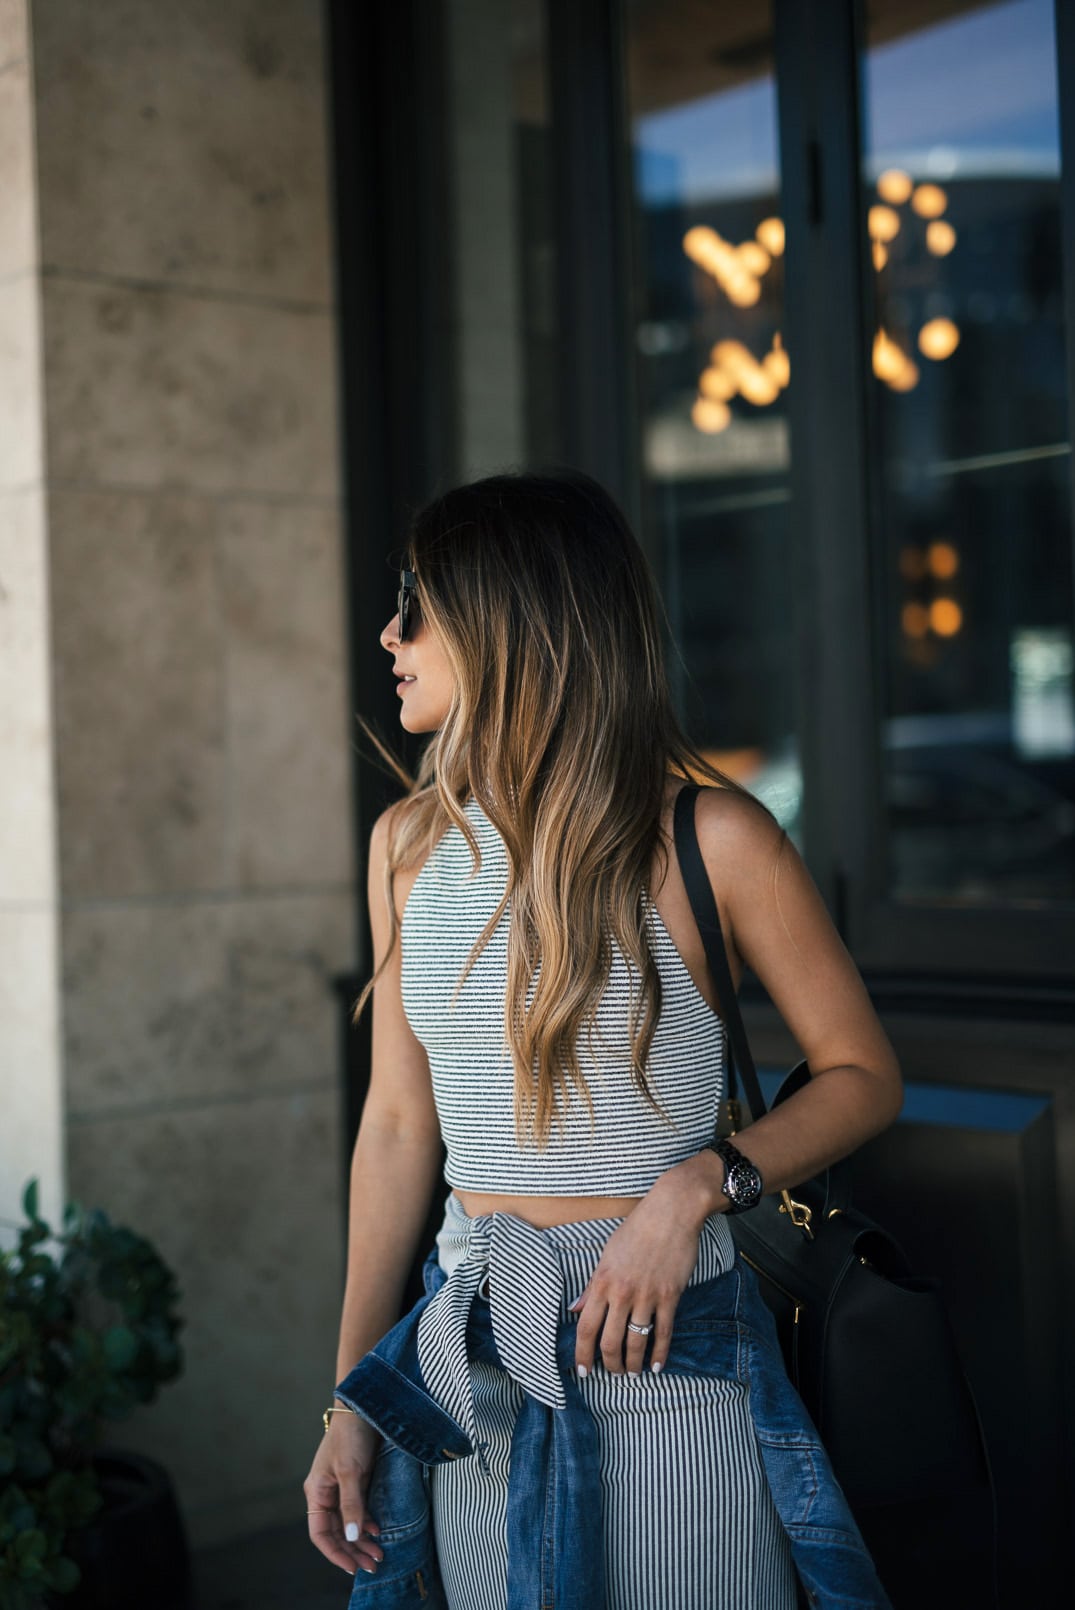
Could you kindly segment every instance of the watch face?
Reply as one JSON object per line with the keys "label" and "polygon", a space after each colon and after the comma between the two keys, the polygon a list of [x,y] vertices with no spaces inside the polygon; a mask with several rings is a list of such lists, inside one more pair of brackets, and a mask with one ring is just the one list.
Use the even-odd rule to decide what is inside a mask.
{"label": "watch face", "polygon": [[743,1161],[734,1163],[729,1169],[726,1181],[726,1192],[737,1206],[752,1206],[761,1197],[761,1180],[758,1171],[751,1165]]}

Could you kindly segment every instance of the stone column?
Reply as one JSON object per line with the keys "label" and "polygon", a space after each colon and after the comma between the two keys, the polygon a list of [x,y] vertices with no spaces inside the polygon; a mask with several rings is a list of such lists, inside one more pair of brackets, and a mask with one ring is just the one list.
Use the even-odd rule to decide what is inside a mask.
{"label": "stone column", "polygon": [[[69,1194],[154,1238],[183,1288],[185,1375],[149,1409],[117,1429],[117,1440],[159,1456],[175,1474],[194,1543],[217,1541],[296,1514],[333,1380],[342,1270],[339,1066],[331,976],[353,965],[354,901],[332,281],[321,7],[306,0],[37,0],[32,7],[32,91],[22,53],[0,78],[0,98],[22,82],[19,223],[0,265],[0,349],[16,351],[0,372],[0,419],[19,413],[12,447],[0,446],[12,606],[5,641],[26,691],[2,741],[17,767],[18,789],[0,808],[0,844],[15,876],[0,916],[20,946],[7,985],[25,1001],[25,1026],[0,1027],[20,1071],[20,1136],[0,1150],[3,1212],[32,1171],[59,1185],[58,1136],[62,1131]],[[59,1092],[53,936],[62,961],[62,1107]],[[17,36],[22,3],[1,0],[0,29]],[[50,762],[55,769],[57,868],[52,855]],[[39,256],[27,220],[37,200]]]}
{"label": "stone column", "polygon": [[43,385],[41,372],[40,287],[34,153],[34,113],[25,0],[9,0],[0,7],[0,1115],[0,1218],[15,1217],[24,1173],[36,1172],[40,1182],[42,1211],[53,1218],[61,1210],[63,1191],[62,1109],[58,969],[58,890],[56,862],[47,548],[44,499]]}

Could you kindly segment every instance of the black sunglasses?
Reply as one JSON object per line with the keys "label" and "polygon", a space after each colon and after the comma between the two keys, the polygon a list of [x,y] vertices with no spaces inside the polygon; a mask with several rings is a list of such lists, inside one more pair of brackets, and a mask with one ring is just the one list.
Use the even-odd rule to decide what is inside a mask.
{"label": "black sunglasses", "polygon": [[401,643],[406,640],[407,634],[418,607],[416,597],[417,582],[414,572],[403,568],[400,573],[400,584],[397,607],[399,628],[398,639]]}

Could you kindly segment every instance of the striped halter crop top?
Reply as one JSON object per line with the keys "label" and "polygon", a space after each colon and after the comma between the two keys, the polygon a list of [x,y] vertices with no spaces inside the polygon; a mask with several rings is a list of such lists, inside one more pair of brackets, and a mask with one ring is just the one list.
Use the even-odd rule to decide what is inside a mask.
{"label": "striped halter crop top", "polygon": [[466,1191],[524,1195],[641,1196],[663,1172],[701,1150],[712,1137],[725,1080],[725,1028],[698,990],[652,902],[649,906],[650,941],[661,977],[663,1002],[647,1065],[647,1079],[664,1112],[657,1112],[637,1089],[631,1074],[629,1021],[630,983],[627,960],[614,944],[610,977],[597,1011],[591,1045],[584,1025],[577,1052],[595,1112],[573,1088],[542,1150],[529,1137],[520,1145],[515,1133],[513,1065],[504,1030],[509,907],[453,1000],[453,995],[472,946],[501,900],[510,870],[505,844],[476,801],[470,800],[465,811],[481,850],[481,867],[475,875],[470,849],[458,828],[450,826],[421,869],[406,902],[401,923],[402,999],[408,1022],[428,1055],[436,1107],[447,1154],[445,1180]]}

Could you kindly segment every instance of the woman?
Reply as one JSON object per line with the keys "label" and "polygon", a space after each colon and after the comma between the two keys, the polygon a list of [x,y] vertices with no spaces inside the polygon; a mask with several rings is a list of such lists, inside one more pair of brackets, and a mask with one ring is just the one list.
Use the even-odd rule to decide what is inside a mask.
{"label": "woman", "polygon": [[[884,1605],[886,1601],[818,1447],[789,1475],[787,1445],[804,1448],[812,1430],[773,1433],[771,1404],[790,1414],[755,1286],[734,1252],[726,1215],[814,1174],[893,1122],[903,1099],[897,1059],[807,870],[769,811],[692,749],[673,718],[664,674],[658,612],[645,561],[619,510],[595,482],[574,474],[495,476],[439,497],[413,523],[398,612],[380,638],[393,663],[406,731],[434,734],[410,795],[376,822],[369,851],[369,899],[375,958],[372,1078],[352,1162],[348,1272],[338,1350],[336,1404],[305,1485],[312,1541],[361,1584],[381,1573],[405,1584],[391,1603],[447,1602],[451,1610],[515,1610],[547,1602],[613,1610],[793,1610],[797,1570],[817,1603]],[[810,1064],[810,1085],[737,1137],[741,1165],[710,1147],[724,1079],[724,1027],[670,836],[674,802],[686,776],[705,779],[695,818],[737,988],[744,964],[754,968]],[[427,1471],[442,1592],[426,1565],[397,1571],[370,1481],[381,1441],[389,1433],[381,1468]],[[405,1280],[440,1174],[443,1139],[451,1194],[419,1309],[395,1326]]]}

